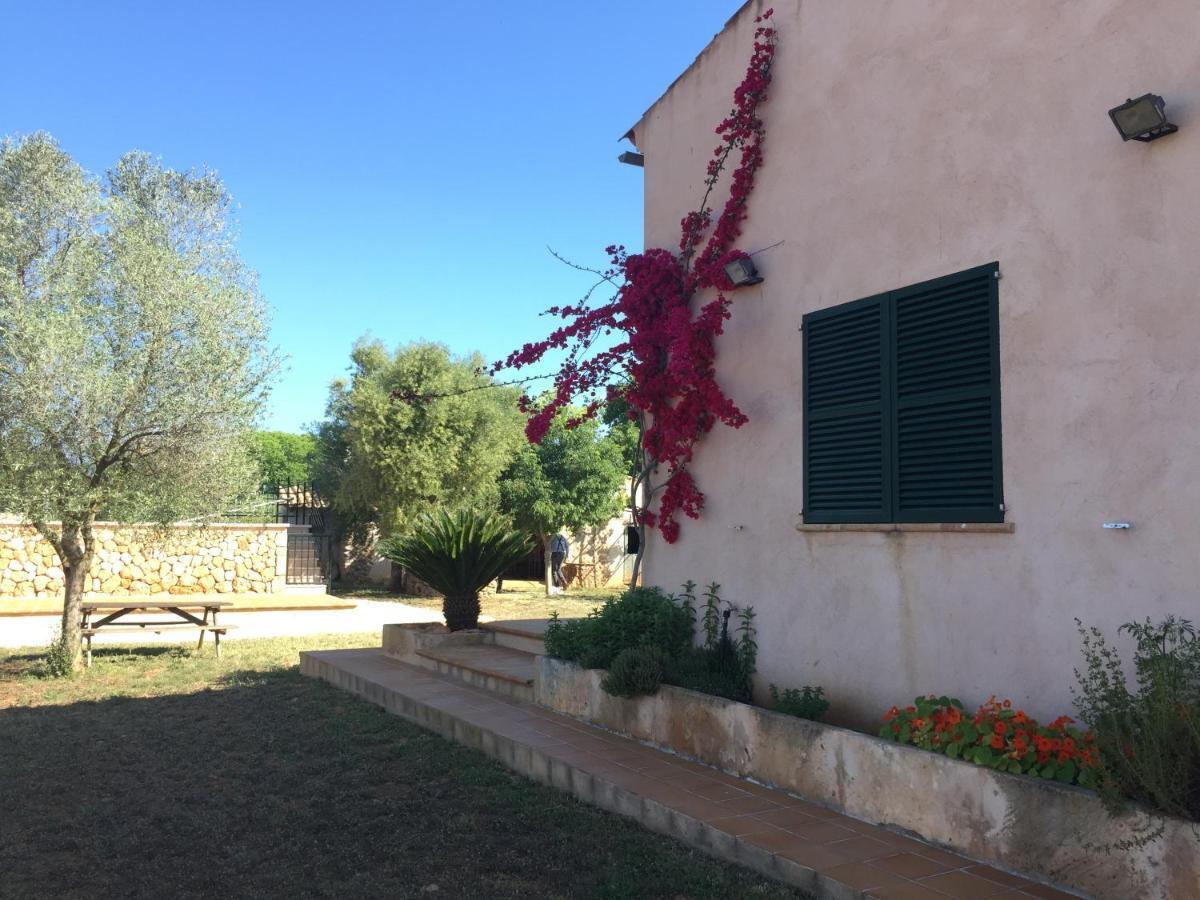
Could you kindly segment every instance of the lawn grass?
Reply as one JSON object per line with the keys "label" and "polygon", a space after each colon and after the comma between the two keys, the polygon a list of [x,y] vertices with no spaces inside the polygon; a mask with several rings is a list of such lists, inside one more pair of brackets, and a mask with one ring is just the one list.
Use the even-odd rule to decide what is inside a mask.
{"label": "lawn grass", "polygon": [[[563,593],[547,597],[544,589],[539,583],[530,581],[506,581],[502,592],[498,594],[492,588],[481,595],[481,616],[491,620],[532,619],[546,619],[556,610],[562,618],[583,617],[606,600],[621,595],[621,588],[570,588]],[[390,593],[380,587],[352,588],[337,592],[339,597],[379,600],[391,600],[415,607],[441,610],[441,597],[425,597]]]}
{"label": "lawn grass", "polygon": [[177,646],[98,647],[92,670],[70,681],[43,678],[37,651],[0,651],[0,897],[161,897],[780,898],[801,895],[752,873],[723,864],[552,789],[525,780],[496,763],[298,672],[297,650],[375,645],[377,634],[229,641],[222,660]]}

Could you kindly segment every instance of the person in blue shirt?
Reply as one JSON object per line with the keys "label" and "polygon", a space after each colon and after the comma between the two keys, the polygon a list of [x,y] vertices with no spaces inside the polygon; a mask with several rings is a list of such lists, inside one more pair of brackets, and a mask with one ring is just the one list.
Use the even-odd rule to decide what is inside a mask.
{"label": "person in blue shirt", "polygon": [[553,538],[551,542],[551,565],[552,579],[554,586],[561,588],[566,587],[566,581],[561,567],[569,551],[569,545],[567,539],[560,531]]}

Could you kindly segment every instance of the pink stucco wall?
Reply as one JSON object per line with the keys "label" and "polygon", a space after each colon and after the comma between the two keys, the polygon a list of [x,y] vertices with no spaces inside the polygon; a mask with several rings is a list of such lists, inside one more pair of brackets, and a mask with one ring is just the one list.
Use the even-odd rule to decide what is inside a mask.
{"label": "pink stucco wall", "polygon": [[[824,684],[839,721],[861,723],[918,692],[951,693],[972,704],[999,693],[1046,717],[1070,711],[1074,667],[1079,663],[1075,616],[1111,631],[1128,619],[1172,613],[1200,619],[1200,64],[1200,7],[1190,0],[1015,0],[1002,4],[971,0],[774,0],[780,39],[767,123],[766,157],[741,244],[748,251],[783,242],[755,258],[766,283],[740,292],[718,352],[721,382],[751,419],[742,430],[717,429],[699,448],[693,472],[709,499],[701,521],[687,521],[676,546],[651,539],[647,554],[648,581],[672,589],[686,579],[722,582],[725,596],[758,610],[761,684]],[[822,533],[797,530],[802,502],[801,318],[805,313],[999,259],[1004,494],[1013,533]],[[645,162],[646,246],[676,246],[680,217],[697,202],[716,123],[723,117],[750,52],[754,15],[768,4],[750,2],[635,128]],[[1180,133],[1149,145],[1122,142],[1106,115],[1110,107],[1147,91],[1163,94]],[[1130,520],[1130,531],[1103,530],[1110,520]]]}

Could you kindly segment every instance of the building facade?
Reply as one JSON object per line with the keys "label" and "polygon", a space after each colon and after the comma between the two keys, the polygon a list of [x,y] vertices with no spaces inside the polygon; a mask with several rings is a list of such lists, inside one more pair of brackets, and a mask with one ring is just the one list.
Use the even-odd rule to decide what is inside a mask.
{"label": "building facade", "polygon": [[[1071,712],[1074,669],[1081,663],[1075,618],[1110,633],[1129,619],[1199,618],[1200,398],[1200,98],[1200,8],[1183,0],[1018,0],[1005,4],[940,0],[780,0],[772,4],[751,0],[631,130],[645,161],[645,246],[676,247],[681,217],[700,202],[706,161],[750,54],[756,16],[771,4],[779,36],[766,121],[765,155],[740,242],[766,281],[733,294],[732,317],[718,341],[718,379],[750,419],[740,431],[717,427],[698,448],[692,472],[708,500],[699,521],[684,520],[680,540],[670,547],[651,534],[646,555],[647,582],[673,591],[685,580],[721,582],[723,596],[757,611],[760,685],[822,684],[834,703],[831,720],[864,725],[919,693],[951,694],[970,706],[998,694],[1045,718]],[[1123,142],[1108,109],[1147,92],[1163,95],[1180,132],[1150,143]]]}

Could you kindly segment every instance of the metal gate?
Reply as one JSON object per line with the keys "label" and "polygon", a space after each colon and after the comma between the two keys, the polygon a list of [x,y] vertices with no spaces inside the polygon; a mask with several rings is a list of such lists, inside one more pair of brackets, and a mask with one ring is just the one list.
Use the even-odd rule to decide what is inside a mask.
{"label": "metal gate", "polygon": [[287,553],[285,583],[289,585],[309,585],[328,584],[328,578],[331,571],[332,543],[331,535],[320,533],[289,533],[287,537]]}

